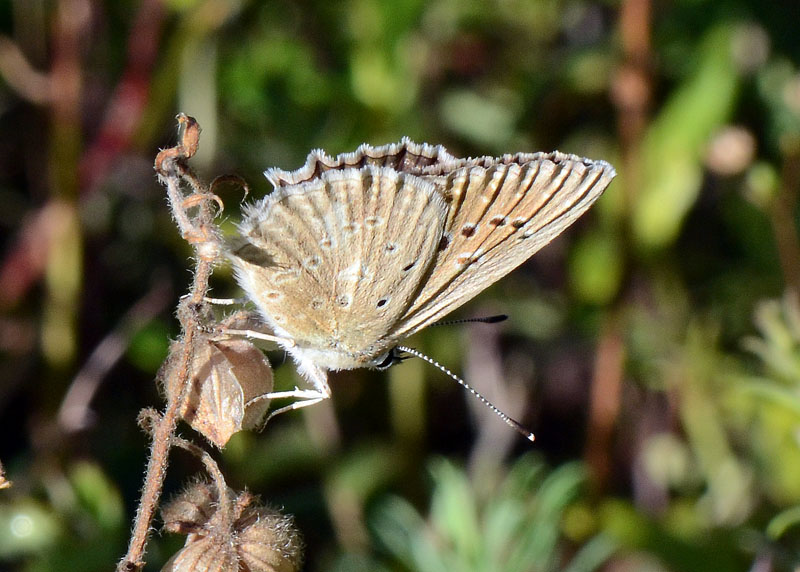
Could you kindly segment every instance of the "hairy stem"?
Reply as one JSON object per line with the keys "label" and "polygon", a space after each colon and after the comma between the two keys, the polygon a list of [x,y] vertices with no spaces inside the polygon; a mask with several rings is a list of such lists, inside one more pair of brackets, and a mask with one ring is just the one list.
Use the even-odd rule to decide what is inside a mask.
{"label": "hairy stem", "polygon": [[[174,444],[175,431],[182,403],[190,389],[191,367],[195,345],[194,339],[202,327],[194,308],[203,303],[208,291],[208,283],[219,248],[218,229],[213,225],[214,210],[211,205],[219,199],[207,191],[186,165],[186,161],[196,152],[200,128],[193,119],[181,114],[178,118],[180,142],[176,147],[162,151],[157,157],[155,167],[161,181],[166,187],[172,213],[183,235],[194,247],[196,264],[190,294],[180,302],[178,314],[183,332],[175,359],[176,367],[169,372],[177,377],[173,383],[182,390],[167,397],[167,404],[163,415],[155,418],[155,424],[152,428],[152,440],[143,489],[137,510],[127,553],[117,566],[117,572],[140,570],[144,567],[144,557],[153,519],[162,491],[170,447]],[[190,187],[194,193],[186,198],[181,189],[181,182]],[[198,213],[193,217],[188,214],[187,208],[198,207]]]}

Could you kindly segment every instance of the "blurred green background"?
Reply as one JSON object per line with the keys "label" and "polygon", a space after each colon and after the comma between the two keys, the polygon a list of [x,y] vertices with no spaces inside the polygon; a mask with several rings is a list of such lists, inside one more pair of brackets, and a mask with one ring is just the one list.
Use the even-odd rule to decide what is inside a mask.
{"label": "blurred green background", "polygon": [[[304,536],[308,571],[771,571],[800,569],[800,259],[797,200],[800,183],[800,4],[795,0],[586,1],[582,0],[296,0],[1,0],[0,5],[0,384],[0,458],[14,487],[0,491],[0,570],[107,571],[122,556],[143,473],[147,441],[134,422],[141,407],[163,405],[153,378],[178,328],[172,312],[190,280],[190,250],[177,234],[151,166],[158,149],[174,144],[177,111],[195,116],[204,130],[193,165],[205,179],[234,172],[249,181],[256,197],[270,190],[261,173],[266,167],[298,168],[313,147],[337,153],[409,137],[444,146],[459,156],[556,149],[612,162],[620,174],[597,205],[571,229],[518,270],[456,313],[455,318],[507,312],[504,324],[438,327],[409,342],[456,372],[536,432],[538,441],[528,444],[437,370],[412,359],[385,372],[353,371],[334,376],[332,402],[278,417],[262,434],[239,434],[218,457],[229,483],[295,515]],[[203,467],[179,450],[171,456],[167,496]],[[150,545],[147,570],[157,570],[183,541],[174,535],[156,534]],[[293,364],[272,352],[277,384],[297,384]],[[213,278],[215,296],[237,295],[228,268],[220,267]],[[232,229],[241,192],[227,190],[224,227]]]}

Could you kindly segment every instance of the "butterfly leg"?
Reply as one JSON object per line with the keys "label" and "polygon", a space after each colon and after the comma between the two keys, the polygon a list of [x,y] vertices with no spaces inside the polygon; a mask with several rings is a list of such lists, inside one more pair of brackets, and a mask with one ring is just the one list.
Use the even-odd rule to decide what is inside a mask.
{"label": "butterfly leg", "polygon": [[[270,397],[270,395],[277,395],[281,397],[285,397],[285,394],[290,394],[290,396],[296,396],[298,392],[303,394],[305,395],[299,401],[295,401],[288,405],[271,411],[261,425],[261,430],[273,418],[280,414],[313,405],[331,397],[312,390],[303,391],[302,389],[297,392],[286,391],[288,392],[279,392],[275,394],[268,394],[263,397]],[[311,397],[312,392],[316,394],[316,397]]]}
{"label": "butterfly leg", "polygon": [[276,336],[255,330],[245,329],[225,329],[224,332],[227,335],[244,337],[248,339],[256,339],[264,341],[276,342],[284,347],[290,347],[294,345],[294,341],[284,337]]}
{"label": "butterfly leg", "polygon": [[[284,348],[294,347],[294,341],[285,337],[277,336],[266,332],[260,329],[267,326],[258,319],[257,315],[252,312],[245,310],[239,310],[226,318],[218,324],[219,333],[224,336],[244,337],[245,339],[267,341],[277,343]],[[218,303],[224,304],[230,302],[235,302],[237,299],[215,299],[205,298],[206,302],[213,304]]]}
{"label": "butterfly leg", "polygon": [[224,298],[204,297],[203,300],[208,303],[214,305],[221,305],[226,306],[237,305],[241,305],[247,302],[249,300],[243,297],[241,298]]}
{"label": "butterfly leg", "polygon": [[304,377],[313,385],[313,389],[300,389],[296,387],[292,390],[276,392],[272,392],[256,398],[254,400],[267,399],[277,399],[294,398],[296,401],[270,412],[260,427],[263,428],[274,417],[283,413],[313,405],[330,398],[331,394],[327,379],[327,374],[322,368],[306,363],[300,369]]}

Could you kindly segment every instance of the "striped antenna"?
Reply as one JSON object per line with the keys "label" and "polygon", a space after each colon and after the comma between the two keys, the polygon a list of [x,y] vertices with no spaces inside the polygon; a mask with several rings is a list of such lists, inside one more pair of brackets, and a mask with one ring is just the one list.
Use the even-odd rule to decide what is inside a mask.
{"label": "striped antenna", "polygon": [[535,440],[534,434],[502,411],[476,390],[459,377],[438,362],[415,349],[404,346],[397,346],[396,350],[413,355],[427,362],[437,368],[462,386],[503,420],[507,424],[525,438],[532,442]]}
{"label": "striped antenna", "polygon": [[490,316],[473,318],[468,318],[452,320],[440,321],[430,325],[433,326],[445,326],[472,323],[481,323],[492,324],[504,321],[508,319],[508,315],[502,314]]}

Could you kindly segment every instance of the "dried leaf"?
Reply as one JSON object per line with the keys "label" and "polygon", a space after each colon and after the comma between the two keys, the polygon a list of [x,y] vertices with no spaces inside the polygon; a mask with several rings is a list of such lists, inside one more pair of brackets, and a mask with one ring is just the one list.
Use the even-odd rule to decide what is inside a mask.
{"label": "dried leaf", "polygon": [[[218,448],[223,448],[235,432],[256,428],[262,420],[269,406],[269,399],[255,399],[272,392],[273,384],[272,369],[262,351],[245,339],[234,339],[217,341],[205,336],[196,336],[191,369],[191,389],[180,409],[180,416]],[[180,377],[174,373],[174,358],[170,358],[161,375],[168,395],[174,398],[179,390],[176,384]],[[175,342],[170,356],[177,356],[181,342]]]}

